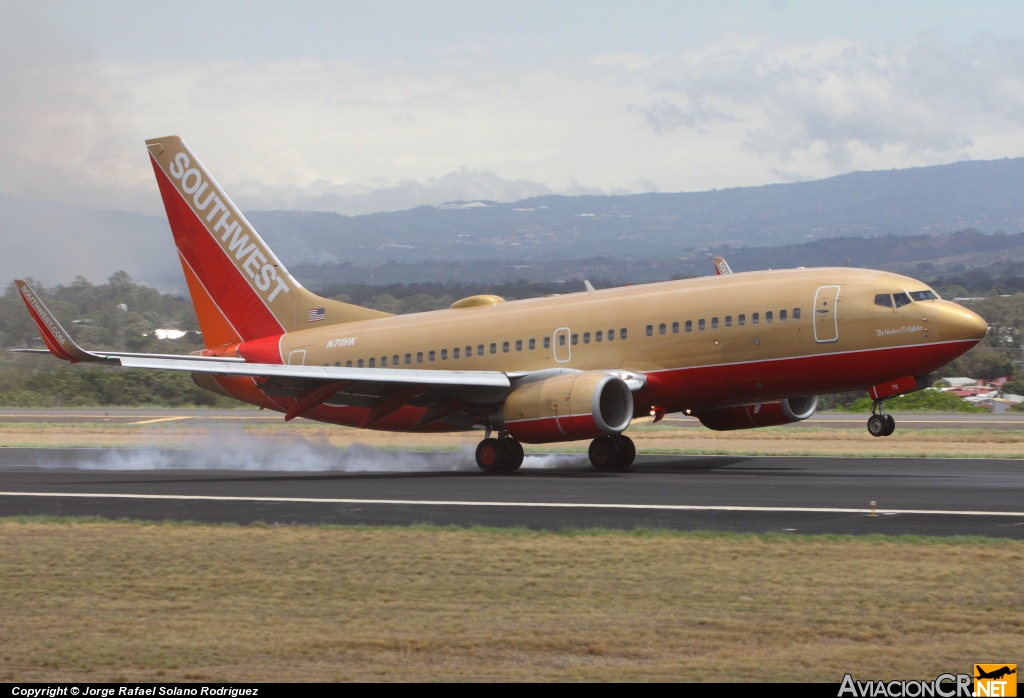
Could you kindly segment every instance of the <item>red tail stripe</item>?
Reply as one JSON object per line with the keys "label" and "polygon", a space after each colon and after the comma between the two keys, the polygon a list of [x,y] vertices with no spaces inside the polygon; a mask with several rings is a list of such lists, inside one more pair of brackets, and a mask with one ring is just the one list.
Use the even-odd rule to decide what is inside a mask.
{"label": "red tail stripe", "polygon": [[170,181],[155,159],[151,158],[156,178],[166,210],[171,229],[179,252],[202,282],[215,303],[231,324],[241,335],[242,341],[283,333],[283,328],[244,276],[227,255]]}

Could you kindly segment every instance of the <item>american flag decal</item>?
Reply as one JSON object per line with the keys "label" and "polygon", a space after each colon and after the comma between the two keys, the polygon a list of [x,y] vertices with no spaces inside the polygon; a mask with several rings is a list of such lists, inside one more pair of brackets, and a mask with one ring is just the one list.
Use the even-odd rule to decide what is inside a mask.
{"label": "american flag decal", "polygon": [[308,322],[313,322],[320,321],[325,319],[325,308],[318,308],[314,309],[310,309],[308,312]]}

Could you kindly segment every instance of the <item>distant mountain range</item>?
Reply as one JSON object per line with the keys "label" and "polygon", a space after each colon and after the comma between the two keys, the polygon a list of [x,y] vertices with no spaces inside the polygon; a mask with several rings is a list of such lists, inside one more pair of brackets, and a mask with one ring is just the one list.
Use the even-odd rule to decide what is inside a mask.
{"label": "distant mountain range", "polygon": [[[704,267],[710,253],[726,252],[734,269],[841,264],[881,267],[944,259],[949,263],[972,264],[1015,256],[1011,248],[1024,246],[1018,235],[1024,228],[1024,157],[900,170],[853,173],[818,181],[702,192],[616,196],[544,196],[514,203],[460,202],[359,216],[297,211],[251,211],[246,217],[300,279],[311,288],[335,281],[394,282],[398,281],[493,280],[495,276],[528,278],[629,277],[638,282],[683,273],[709,273]],[[77,273],[98,282],[121,268],[138,280],[168,291],[184,287],[165,221],[161,217],[47,205],[0,195],[0,224],[5,247],[0,258],[0,279],[28,273],[49,284],[70,281]],[[966,229],[1007,235],[948,235]],[[924,238],[943,234],[929,244]]]}

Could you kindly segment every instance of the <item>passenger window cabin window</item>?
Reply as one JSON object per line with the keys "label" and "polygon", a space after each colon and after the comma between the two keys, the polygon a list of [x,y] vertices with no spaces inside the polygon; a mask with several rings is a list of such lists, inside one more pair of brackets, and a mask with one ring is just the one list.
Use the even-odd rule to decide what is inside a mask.
{"label": "passenger window cabin window", "polygon": [[647,325],[646,328],[646,335],[649,336],[653,336],[653,325]]}
{"label": "passenger window cabin window", "polygon": [[801,309],[799,308],[794,308],[792,312],[792,319],[795,321],[800,320],[801,316]]}
{"label": "passenger window cabin window", "polygon": [[448,356],[448,350],[443,348],[440,352],[440,357],[442,361],[447,360]]}
{"label": "passenger window cabin window", "polygon": [[352,367],[352,362],[351,360],[347,360],[345,364],[346,367]]}
{"label": "passenger window cabin window", "polygon": [[691,332],[693,327],[693,324],[691,320],[687,320],[685,323],[685,331],[687,332]]}
{"label": "passenger window cabin window", "polygon": [[619,337],[621,340],[625,340],[628,336],[628,332],[627,328],[621,328]]}
{"label": "passenger window cabin window", "polygon": [[550,345],[551,341],[550,337],[544,337],[543,340],[543,346],[545,349],[550,348]]}
{"label": "passenger window cabin window", "polygon": [[732,325],[732,316],[725,316],[724,320],[725,326],[726,327],[731,327]]}
{"label": "passenger window cabin window", "polygon": [[765,314],[765,322],[768,323],[772,323],[773,321],[773,312],[768,310]]}
{"label": "passenger window cabin window", "polygon": [[530,338],[528,342],[528,349],[532,351],[533,350],[535,350],[536,346],[536,341],[534,338]]}
{"label": "passenger window cabin window", "polygon": [[460,349],[459,347],[455,347],[452,351],[452,356],[453,360],[455,359],[459,359],[460,357]]}
{"label": "passenger window cabin window", "polygon": [[672,323],[672,330],[673,334],[679,333],[679,323],[680,322],[676,321]]}
{"label": "passenger window cabin window", "polygon": [[877,294],[874,298],[874,304],[882,307],[886,307],[890,308],[893,307],[892,301],[892,297],[888,294]]}
{"label": "passenger window cabin window", "polygon": [[372,367],[371,368],[376,366],[376,362],[375,358],[370,358],[368,362],[368,367]]}
{"label": "passenger window cabin window", "polygon": [[472,356],[473,354],[471,345],[467,345],[465,348],[465,357],[468,358]]}
{"label": "passenger window cabin window", "polygon": [[574,345],[574,346],[578,344],[579,340],[579,335],[575,333],[571,335],[571,344]]}
{"label": "passenger window cabin window", "polygon": [[755,312],[752,315],[751,321],[753,325],[755,325],[759,324],[760,314]]}
{"label": "passenger window cabin window", "polygon": [[566,335],[562,334],[561,333],[558,337],[558,343],[560,347],[564,347],[566,344]]}
{"label": "passenger window cabin window", "polygon": [[479,344],[477,348],[477,355],[482,356],[484,355],[484,346],[483,344]]}
{"label": "passenger window cabin window", "polygon": [[518,352],[522,351],[522,349],[523,343],[521,339],[520,340],[516,340],[515,345],[515,350]]}
{"label": "passenger window cabin window", "polygon": [[705,330],[706,325],[706,321],[703,318],[698,320],[698,330],[702,331]]}
{"label": "passenger window cabin window", "polygon": [[894,302],[896,309],[910,304],[910,300],[909,296],[905,293],[897,293],[893,295]]}
{"label": "passenger window cabin window", "polygon": [[334,366],[336,367],[340,367],[341,365],[339,361],[335,361],[337,362],[334,362]]}
{"label": "passenger window cabin window", "polygon": [[423,352],[417,352],[416,357],[416,362],[419,363],[423,363]]}
{"label": "passenger window cabin window", "polygon": [[666,323],[660,323],[659,326],[659,334],[661,335],[665,335],[667,330],[667,328]]}
{"label": "passenger window cabin window", "polygon": [[491,343],[489,348],[492,355],[497,353],[497,347],[496,343]]}
{"label": "passenger window cabin window", "polygon": [[711,321],[711,328],[713,329],[717,329],[719,324],[719,318],[717,317],[713,317]]}
{"label": "passenger window cabin window", "polygon": [[388,364],[388,360],[386,356],[382,356],[381,359],[381,366],[385,368]]}
{"label": "passenger window cabin window", "polygon": [[407,366],[411,364],[411,355],[410,353],[406,353],[404,357],[404,362]]}
{"label": "passenger window cabin window", "polygon": [[615,337],[615,332],[614,328],[612,328],[608,330],[608,341],[614,341]]}
{"label": "passenger window cabin window", "polygon": [[360,368],[364,367],[364,361],[363,359],[359,359],[357,362],[357,367],[361,367]]}
{"label": "passenger window cabin window", "polygon": [[436,355],[435,350],[430,350],[428,354],[428,361],[433,362],[435,361]]}
{"label": "passenger window cabin window", "polygon": [[591,334],[589,331],[583,333],[583,343],[585,344],[589,344],[591,339]]}
{"label": "passenger window cabin window", "polygon": [[393,355],[392,360],[392,366],[396,367],[399,366],[399,355]]}
{"label": "passenger window cabin window", "polygon": [[502,352],[504,353],[508,353],[509,351],[510,345],[508,341],[504,341],[502,344]]}
{"label": "passenger window cabin window", "polygon": [[745,314],[740,314],[737,318],[737,322],[738,326],[744,326],[746,322],[746,318]]}
{"label": "passenger window cabin window", "polygon": [[781,309],[779,314],[779,318],[780,322],[783,322],[787,321],[787,310],[783,309]]}
{"label": "passenger window cabin window", "polygon": [[600,330],[595,332],[595,342],[602,342],[603,338],[603,331],[600,331]]}

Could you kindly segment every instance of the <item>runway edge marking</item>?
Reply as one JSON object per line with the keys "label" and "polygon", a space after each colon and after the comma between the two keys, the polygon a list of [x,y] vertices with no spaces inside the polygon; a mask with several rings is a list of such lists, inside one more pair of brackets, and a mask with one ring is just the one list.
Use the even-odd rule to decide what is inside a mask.
{"label": "runway edge marking", "polygon": [[[680,511],[714,511],[870,514],[872,509],[866,508],[782,507],[712,505],[671,505],[649,504],[592,503],[527,502],[476,502],[468,501],[331,498],[243,497],[234,496],[97,493],[11,492],[0,491],[0,496],[93,498],[112,499],[186,500],[201,501],[296,503],[408,505],[429,506],[514,507],[549,508],[577,508]],[[1024,512],[876,509],[877,514],[950,515],[1024,517]]]}

